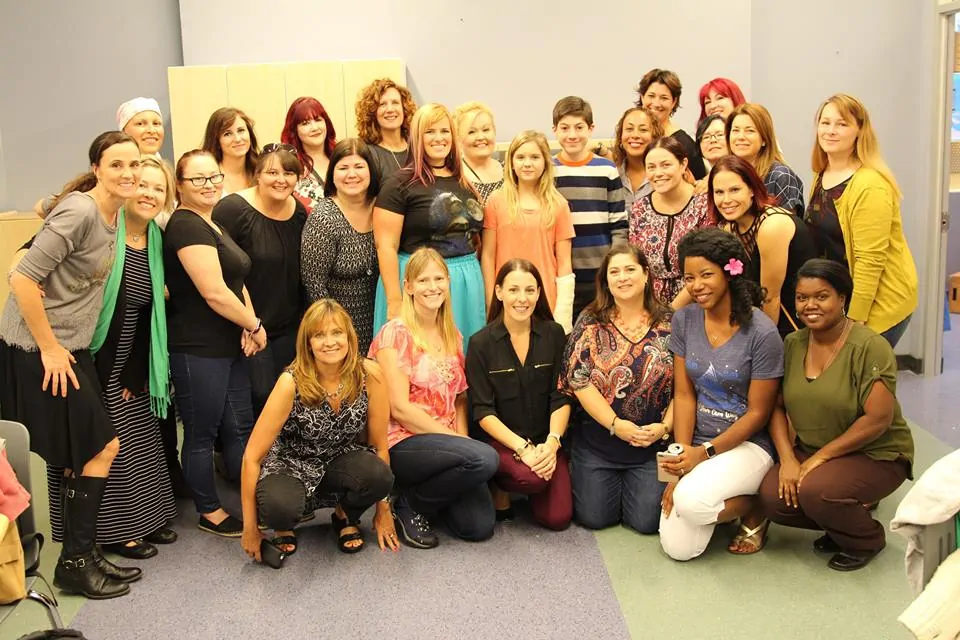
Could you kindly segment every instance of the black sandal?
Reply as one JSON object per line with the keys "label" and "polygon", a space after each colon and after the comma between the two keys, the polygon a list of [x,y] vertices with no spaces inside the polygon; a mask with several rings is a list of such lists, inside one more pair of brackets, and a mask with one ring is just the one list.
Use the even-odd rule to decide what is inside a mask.
{"label": "black sandal", "polygon": [[[298,541],[296,535],[286,535],[284,536],[277,536],[271,539],[269,542],[278,548],[285,557],[289,557],[296,553],[298,546]],[[292,550],[286,551],[281,547],[292,546]]]}
{"label": "black sandal", "polygon": [[[331,517],[333,527],[338,539],[338,547],[341,552],[349,554],[358,553],[364,548],[365,544],[358,522],[354,523],[349,522],[346,518],[341,518],[334,512]],[[348,527],[354,527],[358,529],[356,532],[343,534],[343,529]],[[361,544],[354,546],[348,546],[348,543],[359,540]]]}

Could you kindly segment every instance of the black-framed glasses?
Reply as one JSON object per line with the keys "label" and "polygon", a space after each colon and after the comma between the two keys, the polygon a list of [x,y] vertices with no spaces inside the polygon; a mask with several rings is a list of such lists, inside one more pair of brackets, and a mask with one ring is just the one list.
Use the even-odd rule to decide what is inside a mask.
{"label": "black-framed glasses", "polygon": [[206,177],[202,176],[192,177],[186,177],[182,179],[185,181],[189,181],[194,186],[199,188],[204,186],[208,181],[212,185],[218,185],[224,182],[224,173],[219,173]]}
{"label": "black-framed glasses", "polygon": [[262,154],[269,154],[281,150],[296,154],[298,150],[294,146],[289,144],[275,143],[269,143],[262,148]]}
{"label": "black-framed glasses", "polygon": [[711,142],[723,140],[725,135],[722,131],[721,133],[705,134],[701,139],[701,141]]}

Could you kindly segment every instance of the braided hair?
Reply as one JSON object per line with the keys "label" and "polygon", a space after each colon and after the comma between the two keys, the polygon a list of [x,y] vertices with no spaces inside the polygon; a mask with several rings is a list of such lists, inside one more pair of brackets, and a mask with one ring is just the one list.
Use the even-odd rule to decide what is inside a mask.
{"label": "braided hair", "polygon": [[700,257],[718,266],[727,280],[731,302],[731,324],[745,327],[749,326],[752,319],[753,307],[760,307],[766,296],[765,290],[743,273],[734,276],[725,268],[731,260],[738,260],[744,267],[748,259],[741,243],[735,236],[715,227],[709,227],[693,230],[680,241],[678,249],[681,266],[685,264],[685,260],[690,257]]}

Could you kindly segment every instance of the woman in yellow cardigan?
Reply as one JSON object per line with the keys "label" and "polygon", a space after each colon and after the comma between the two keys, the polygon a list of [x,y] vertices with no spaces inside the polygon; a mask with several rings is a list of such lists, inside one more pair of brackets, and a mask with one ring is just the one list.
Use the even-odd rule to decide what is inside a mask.
{"label": "woman in yellow cardigan", "polygon": [[822,104],[817,113],[817,133],[812,155],[814,184],[805,217],[817,245],[818,255],[848,265],[854,285],[848,312],[849,317],[881,334],[893,347],[901,338],[918,303],[918,280],[915,265],[904,235],[899,202],[902,197],[894,176],[881,157],[877,140],[865,106],[856,98],[846,94],[835,94]]}

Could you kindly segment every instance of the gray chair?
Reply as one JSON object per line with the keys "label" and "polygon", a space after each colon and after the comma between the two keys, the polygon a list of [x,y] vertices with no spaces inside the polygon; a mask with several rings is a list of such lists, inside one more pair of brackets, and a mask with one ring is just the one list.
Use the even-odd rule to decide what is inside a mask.
{"label": "gray chair", "polygon": [[[24,553],[27,593],[25,599],[37,602],[45,607],[51,624],[56,629],[63,628],[56,598],[49,584],[39,571],[40,553],[44,539],[41,533],[36,532],[32,503],[17,519],[18,526]],[[0,420],[0,437],[6,441],[6,451],[8,460],[21,485],[32,494],[30,470],[30,456],[29,433],[24,425],[14,421]],[[0,608],[0,623],[11,614],[19,602]],[[46,585],[49,594],[35,590],[34,586],[39,579]]]}

